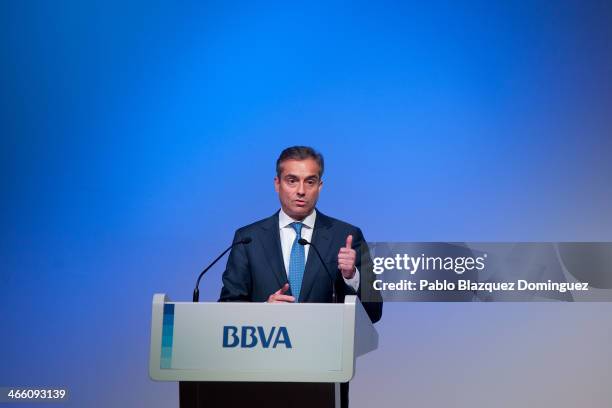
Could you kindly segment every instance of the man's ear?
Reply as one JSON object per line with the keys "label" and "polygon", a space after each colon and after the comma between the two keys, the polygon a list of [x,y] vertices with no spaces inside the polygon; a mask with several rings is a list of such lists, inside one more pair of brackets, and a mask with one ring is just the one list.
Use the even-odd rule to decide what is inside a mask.
{"label": "man's ear", "polygon": [[279,191],[279,187],[280,181],[278,177],[279,176],[275,176],[274,180],[274,184],[275,190],[278,194]]}

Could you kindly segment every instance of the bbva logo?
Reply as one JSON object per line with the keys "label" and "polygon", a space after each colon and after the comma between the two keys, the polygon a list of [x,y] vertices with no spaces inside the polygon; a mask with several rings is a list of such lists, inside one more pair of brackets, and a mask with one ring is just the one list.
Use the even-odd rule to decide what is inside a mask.
{"label": "bbva logo", "polygon": [[260,344],[264,348],[275,348],[280,345],[284,345],[287,348],[292,348],[291,342],[287,328],[283,326],[277,327],[273,326],[268,332],[263,326],[242,326],[240,329],[235,326],[223,326],[223,348],[232,348],[236,347],[247,348],[253,348]]}

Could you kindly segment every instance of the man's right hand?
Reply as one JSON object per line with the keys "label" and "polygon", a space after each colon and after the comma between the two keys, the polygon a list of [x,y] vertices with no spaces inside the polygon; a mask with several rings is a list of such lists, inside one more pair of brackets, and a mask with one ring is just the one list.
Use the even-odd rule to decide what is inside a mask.
{"label": "man's right hand", "polygon": [[284,303],[295,302],[295,298],[293,296],[285,295],[289,288],[289,284],[287,282],[284,286],[274,293],[270,295],[267,301],[269,303]]}

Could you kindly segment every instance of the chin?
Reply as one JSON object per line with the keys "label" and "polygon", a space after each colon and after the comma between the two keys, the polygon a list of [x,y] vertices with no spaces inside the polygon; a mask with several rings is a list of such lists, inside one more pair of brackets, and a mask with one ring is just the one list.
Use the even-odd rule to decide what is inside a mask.
{"label": "chin", "polygon": [[291,218],[305,218],[312,210],[313,209],[298,208],[296,209],[294,209],[293,212],[294,216]]}

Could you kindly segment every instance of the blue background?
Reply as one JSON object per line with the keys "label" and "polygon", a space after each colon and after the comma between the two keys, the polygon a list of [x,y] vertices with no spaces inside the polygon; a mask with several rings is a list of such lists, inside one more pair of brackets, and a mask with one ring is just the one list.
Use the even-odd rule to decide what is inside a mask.
{"label": "blue background", "polygon": [[[174,300],[188,300],[198,271],[230,242],[235,228],[272,214],[279,206],[273,186],[275,160],[282,148],[303,143],[321,150],[327,161],[319,209],[361,227],[370,241],[513,241],[612,240],[612,163],[612,6],[607,1],[425,2],[307,2],[303,4],[235,2],[4,1],[0,3],[1,232],[0,251],[1,356],[0,385],[66,385],[72,391],[70,406],[176,406],[177,385],[150,382],[147,372],[152,293],[165,292]],[[351,391],[353,406],[409,404],[416,406],[484,406],[509,404],[608,407],[612,397],[610,304],[541,305],[400,303],[387,305],[380,324],[381,349],[361,359]],[[203,279],[202,300],[216,300],[220,289],[221,265]],[[586,348],[590,357],[581,362],[572,352]]]}

